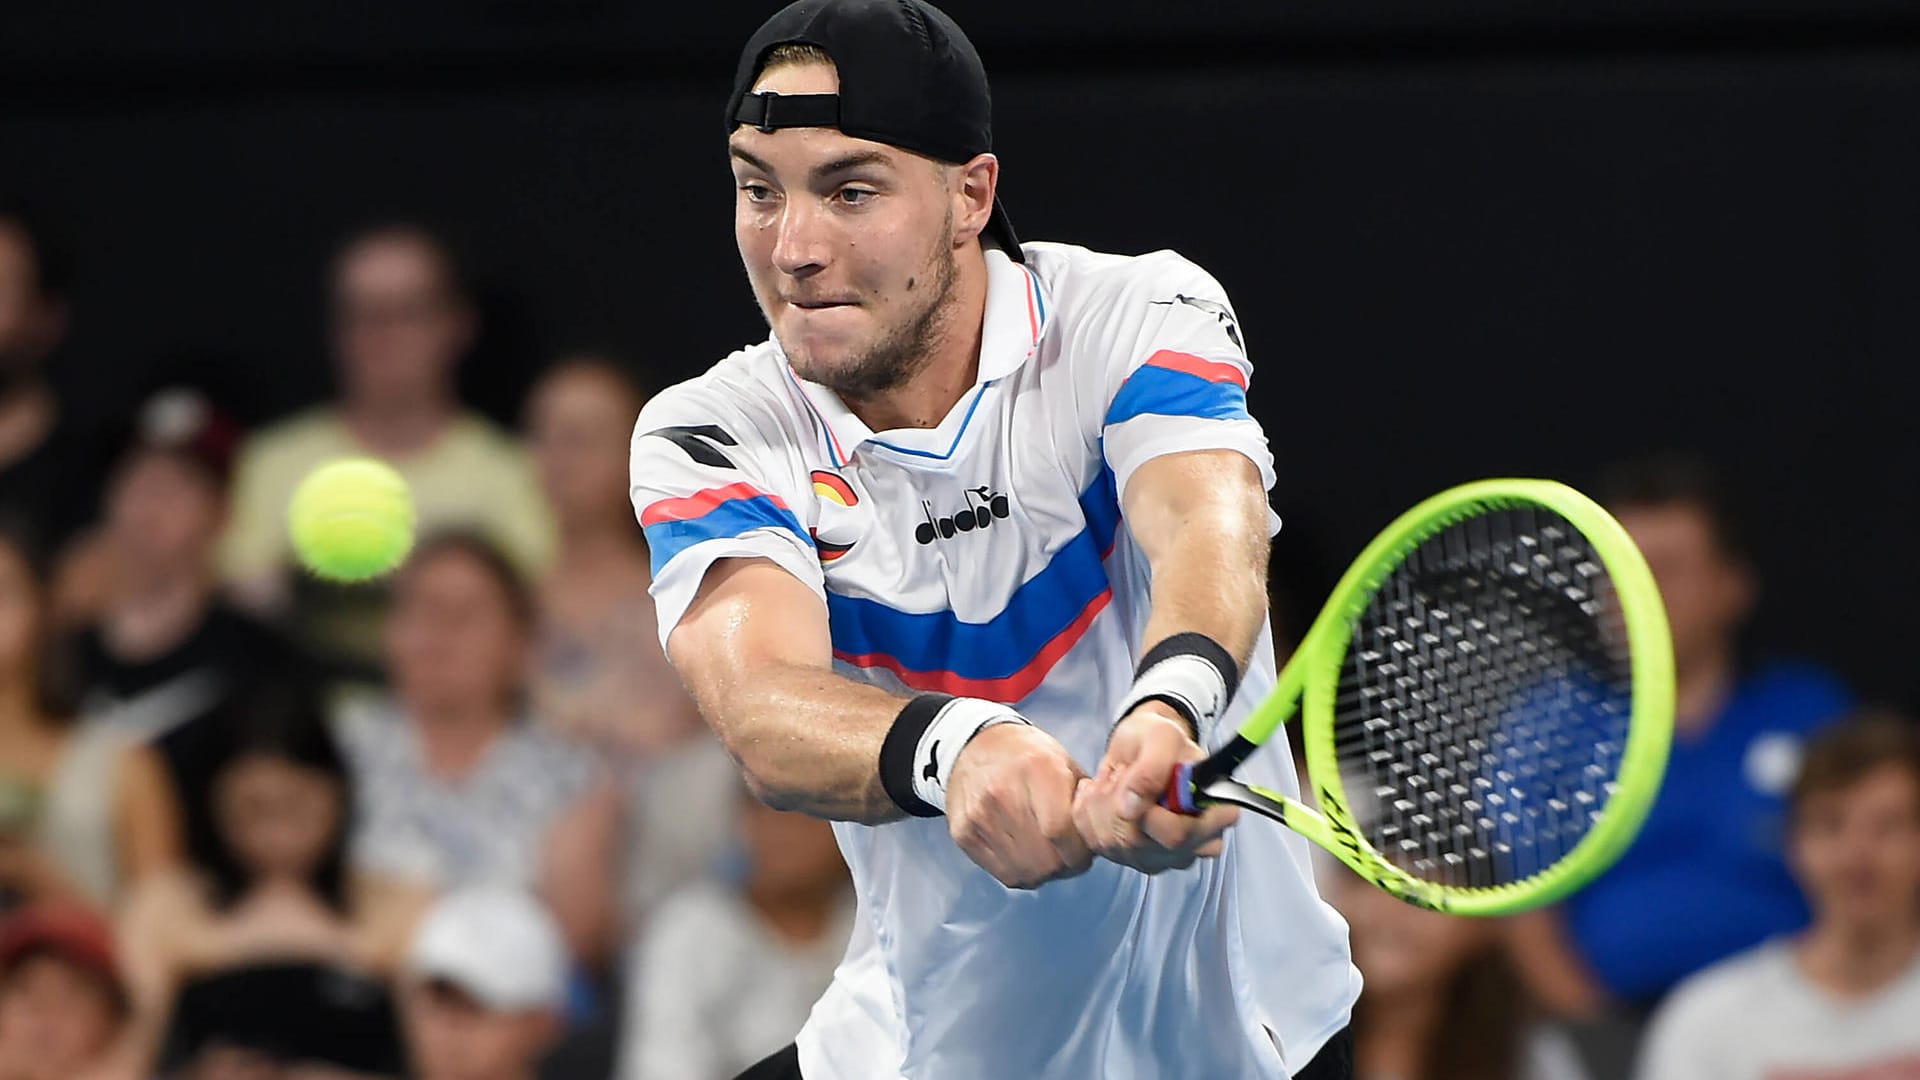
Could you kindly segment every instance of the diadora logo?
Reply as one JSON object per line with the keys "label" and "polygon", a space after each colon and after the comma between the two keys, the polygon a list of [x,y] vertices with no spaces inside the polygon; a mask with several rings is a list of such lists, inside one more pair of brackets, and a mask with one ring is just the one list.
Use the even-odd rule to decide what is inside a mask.
{"label": "diadora logo", "polygon": [[1177,303],[1191,307],[1210,316],[1221,325],[1236,347],[1244,349],[1237,324],[1230,309],[1224,304],[1218,301],[1177,294],[1172,300],[1162,300],[1148,301],[1153,305],[1170,306]]}
{"label": "diadora logo", "polygon": [[858,538],[859,523],[855,517],[844,512],[860,504],[859,496],[843,476],[829,470],[813,470],[810,476],[814,492],[819,499],[820,523],[812,532],[819,559],[823,565],[834,562],[848,553]]}
{"label": "diadora logo", "polygon": [[948,517],[937,516],[931,502],[922,499],[923,513],[926,520],[915,528],[915,538],[920,545],[930,545],[938,539],[949,539],[956,533],[988,528],[994,519],[1006,519],[1010,514],[1009,498],[1003,493],[991,491],[986,485],[963,491],[967,506]]}

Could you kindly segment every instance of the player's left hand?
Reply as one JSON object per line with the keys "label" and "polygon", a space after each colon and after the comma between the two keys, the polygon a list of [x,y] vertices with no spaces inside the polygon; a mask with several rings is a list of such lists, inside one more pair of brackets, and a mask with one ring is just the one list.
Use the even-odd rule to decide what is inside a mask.
{"label": "player's left hand", "polygon": [[1097,774],[1080,784],[1074,800],[1074,822],[1094,854],[1150,874],[1190,866],[1197,858],[1218,856],[1224,831],[1238,821],[1238,808],[1213,805],[1197,816],[1184,816],[1158,805],[1178,764],[1203,760],[1206,752],[1193,740],[1185,722],[1160,702],[1146,702],[1124,717],[1115,730]]}

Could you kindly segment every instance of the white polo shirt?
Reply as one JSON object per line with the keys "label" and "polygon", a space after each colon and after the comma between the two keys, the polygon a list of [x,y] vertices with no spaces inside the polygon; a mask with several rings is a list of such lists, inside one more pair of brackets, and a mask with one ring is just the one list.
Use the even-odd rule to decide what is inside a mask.
{"label": "white polo shirt", "polygon": [[[718,558],[756,556],[774,560],[824,598],[839,672],[905,694],[928,689],[1010,702],[1094,771],[1132,676],[1150,603],[1147,561],[1129,537],[1118,497],[1139,465],[1164,453],[1227,448],[1246,454],[1272,486],[1271,454],[1244,402],[1250,367],[1224,290],[1203,271],[1170,251],[1127,258],[1054,243],[1024,244],[1024,266],[991,249],[978,381],[935,429],[872,432],[827,389],[796,378],[774,339],[733,354],[699,377],[658,394],[641,413],[632,446],[632,498],[649,540],[662,641],[682,617],[708,567]],[[1026,892],[1004,888],[953,844],[943,818],[834,826],[856,886],[860,916],[849,953],[798,1039],[808,1080],[955,1080],[988,1076],[1285,1078],[1346,1023],[1359,986],[1342,921],[1314,890],[1307,842],[1274,823],[1250,819],[1231,831],[1223,857],[1152,878],[1101,860],[1085,875]],[[1276,681],[1266,632],[1214,742],[1223,741]],[[1297,794],[1290,754],[1280,736],[1240,771],[1249,781]]]}

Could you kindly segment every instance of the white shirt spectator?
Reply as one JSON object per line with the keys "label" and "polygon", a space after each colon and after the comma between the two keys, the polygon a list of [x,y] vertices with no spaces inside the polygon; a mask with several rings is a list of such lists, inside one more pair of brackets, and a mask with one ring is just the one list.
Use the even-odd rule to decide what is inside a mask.
{"label": "white shirt spectator", "polygon": [[537,886],[544,843],[553,825],[588,792],[598,773],[589,753],[524,721],[510,725],[495,738],[478,764],[463,778],[438,776],[428,768],[417,731],[389,699],[343,709],[337,733],[356,782],[356,817],[351,858],[363,870],[444,887],[484,883]]}
{"label": "white shirt spectator", "polygon": [[851,891],[826,933],[814,942],[798,944],[779,938],[737,890],[715,882],[698,882],[661,903],[634,959],[637,990],[628,1003],[628,1022],[633,1028],[619,1080],[727,1080],[792,1041],[831,979],[846,948],[855,918]]}
{"label": "white shirt spectator", "polygon": [[1844,1000],[1816,985],[1801,971],[1791,941],[1777,940],[1714,965],[1682,983],[1656,1014],[1637,1071],[1637,1080],[1907,1080],[1920,1077],[1920,953],[1897,979],[1870,997]]}

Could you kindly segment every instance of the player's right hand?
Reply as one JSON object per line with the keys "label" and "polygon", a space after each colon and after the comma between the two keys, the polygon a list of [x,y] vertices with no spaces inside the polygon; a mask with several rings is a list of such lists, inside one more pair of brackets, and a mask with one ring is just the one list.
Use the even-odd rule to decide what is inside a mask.
{"label": "player's right hand", "polygon": [[1062,744],[1036,726],[1007,722],[983,729],[968,742],[956,759],[946,787],[946,816],[953,841],[975,862],[1009,888],[1032,889],[1052,880],[1077,876],[1088,868],[1093,858],[1073,819],[1075,789],[1085,775]]}

